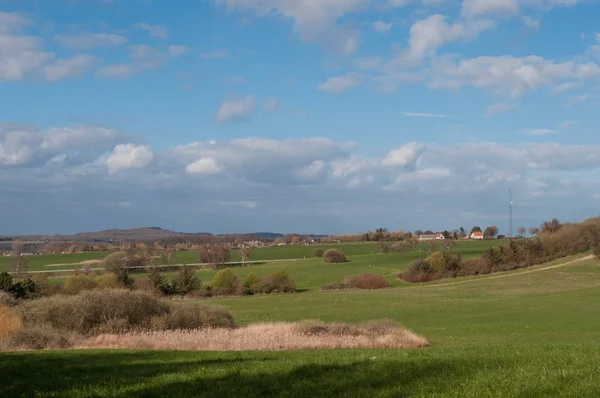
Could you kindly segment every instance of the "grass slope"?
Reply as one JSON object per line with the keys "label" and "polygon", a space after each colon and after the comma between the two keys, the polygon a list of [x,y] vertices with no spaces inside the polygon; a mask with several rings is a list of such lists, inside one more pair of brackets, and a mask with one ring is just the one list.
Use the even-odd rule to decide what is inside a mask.
{"label": "grass slope", "polygon": [[7,382],[0,383],[0,396],[80,397],[91,396],[163,397],[287,396],[464,397],[595,397],[600,396],[600,318],[596,315],[600,296],[600,264],[596,261],[588,261],[572,266],[496,279],[483,279],[476,282],[433,287],[416,286],[378,291],[311,292],[293,295],[251,297],[210,301],[229,307],[239,323],[295,320],[305,318],[354,322],[380,318],[389,318],[401,321],[410,329],[427,337],[432,344],[430,348],[411,350],[343,350],[266,353],[162,352],[128,351],[0,353],[0,373]]}

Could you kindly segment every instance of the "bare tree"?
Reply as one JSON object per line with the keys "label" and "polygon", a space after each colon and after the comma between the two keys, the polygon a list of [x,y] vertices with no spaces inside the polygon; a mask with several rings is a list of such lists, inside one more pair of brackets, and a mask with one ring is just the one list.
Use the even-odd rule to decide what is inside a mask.
{"label": "bare tree", "polygon": [[520,227],[517,229],[517,233],[522,236],[524,236],[525,235],[527,231],[525,227]]}
{"label": "bare tree", "polygon": [[28,270],[28,263],[27,258],[21,255],[17,255],[13,257],[12,264],[12,271],[17,277],[21,278],[25,276],[27,274]]}
{"label": "bare tree", "polygon": [[484,236],[484,237],[489,238],[494,238],[498,233],[498,227],[494,226],[489,226],[485,229]]}
{"label": "bare tree", "polygon": [[456,241],[451,239],[445,239],[443,243],[445,248],[448,250],[452,250],[453,249],[456,247]]}
{"label": "bare tree", "polygon": [[13,251],[15,256],[19,256],[23,253],[24,247],[23,243],[20,241],[14,241],[12,244],[12,249]]}
{"label": "bare tree", "polygon": [[246,261],[250,259],[251,257],[251,248],[247,247],[240,247],[238,251],[242,261],[242,266],[245,266]]}
{"label": "bare tree", "polygon": [[171,247],[166,247],[162,250],[161,254],[161,258],[167,265],[171,265],[175,264],[177,251],[175,248]]}
{"label": "bare tree", "polygon": [[231,250],[229,244],[212,244],[200,247],[198,250],[198,257],[201,262],[209,264],[214,268],[229,262]]}
{"label": "bare tree", "polygon": [[540,229],[536,227],[530,227],[529,229],[529,233],[532,237],[533,236],[537,235],[540,231]]}
{"label": "bare tree", "polygon": [[547,222],[543,222],[542,227],[541,225],[542,232],[548,233],[552,234],[558,231],[561,227],[562,226],[558,219],[554,218],[551,221]]}

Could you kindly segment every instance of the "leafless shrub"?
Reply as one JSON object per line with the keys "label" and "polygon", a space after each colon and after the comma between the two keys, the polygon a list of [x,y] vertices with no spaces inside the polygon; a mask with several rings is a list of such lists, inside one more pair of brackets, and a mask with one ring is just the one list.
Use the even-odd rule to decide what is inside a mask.
{"label": "leafless shrub", "polygon": [[255,286],[255,292],[264,294],[279,293],[292,293],[296,291],[295,284],[293,280],[286,271],[280,270],[282,271],[277,271],[270,275],[262,276],[259,281]]}
{"label": "leafless shrub", "polygon": [[199,261],[203,263],[209,264],[215,269],[222,265],[230,261],[231,248],[228,244],[224,244],[216,243],[203,246],[198,249],[198,255]]}
{"label": "leafless shrub", "polygon": [[325,252],[323,256],[325,262],[328,263],[342,263],[347,262],[347,260],[344,254],[341,250],[335,249],[330,249],[326,251]]}
{"label": "leafless shrub", "polygon": [[67,338],[67,335],[47,326],[36,326],[17,330],[7,335],[5,339],[0,339],[0,350],[5,351],[30,350],[53,349],[63,349],[71,347],[72,341]]}
{"label": "leafless shrub", "polygon": [[22,321],[20,317],[14,309],[4,305],[0,305],[0,341],[4,339],[9,335],[17,331],[22,329]]}
{"label": "leafless shrub", "polygon": [[63,290],[65,294],[74,295],[78,294],[84,291],[94,289],[98,286],[98,282],[90,277],[82,275],[75,275],[67,278],[64,282],[63,286]]}
{"label": "leafless shrub", "polygon": [[313,256],[318,258],[322,258],[324,255],[324,250],[321,248],[317,248],[313,250]]}
{"label": "leafless shrub", "polygon": [[0,290],[0,307],[10,307],[14,306],[18,304],[18,300],[8,293],[4,291]]}

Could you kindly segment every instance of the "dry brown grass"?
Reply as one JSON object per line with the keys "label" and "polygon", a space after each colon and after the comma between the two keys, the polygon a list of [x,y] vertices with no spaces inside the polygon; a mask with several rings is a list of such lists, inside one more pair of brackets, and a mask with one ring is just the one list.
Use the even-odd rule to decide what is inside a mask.
{"label": "dry brown grass", "polygon": [[10,308],[6,306],[0,306],[0,341],[5,339],[9,335],[18,331],[22,329],[23,325],[21,318]]}
{"label": "dry brown grass", "polygon": [[417,348],[429,346],[427,340],[417,335],[398,324],[388,321],[376,321],[361,325],[328,324],[318,321],[305,321],[298,323],[275,323],[255,324],[233,329],[222,329],[216,328],[197,330],[151,332],[119,334],[106,334],[92,337],[79,343],[75,348],[92,349],[141,349],[231,351],[274,351],[308,349],[359,348]]}

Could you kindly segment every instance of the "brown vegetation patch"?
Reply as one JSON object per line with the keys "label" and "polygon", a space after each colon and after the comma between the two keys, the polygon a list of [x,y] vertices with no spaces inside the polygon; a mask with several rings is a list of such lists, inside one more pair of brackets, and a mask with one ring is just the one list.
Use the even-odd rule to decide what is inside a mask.
{"label": "brown vegetation patch", "polygon": [[83,341],[75,348],[90,349],[141,349],[219,351],[274,351],[310,349],[357,348],[417,348],[429,346],[427,340],[391,321],[376,321],[360,325],[328,324],[318,321],[304,321],[297,323],[276,323],[254,324],[234,329],[228,328],[224,329],[218,328],[195,330],[144,332],[120,334],[103,334]]}
{"label": "brown vegetation patch", "polygon": [[102,263],[102,260],[86,260],[81,262],[73,263],[53,264],[48,264],[44,266],[46,267],[63,267],[67,266],[88,265],[96,265]]}

